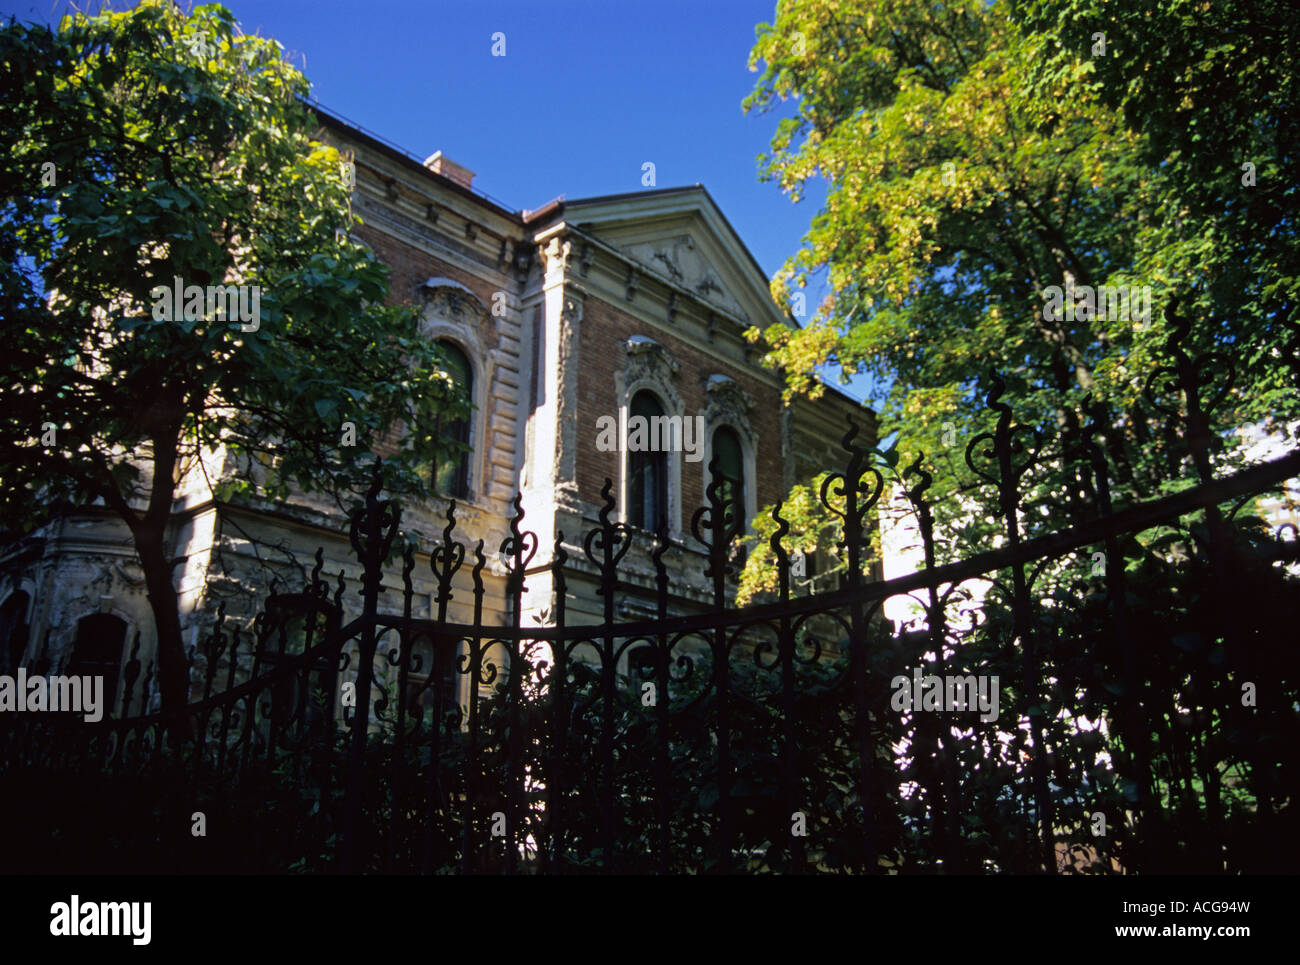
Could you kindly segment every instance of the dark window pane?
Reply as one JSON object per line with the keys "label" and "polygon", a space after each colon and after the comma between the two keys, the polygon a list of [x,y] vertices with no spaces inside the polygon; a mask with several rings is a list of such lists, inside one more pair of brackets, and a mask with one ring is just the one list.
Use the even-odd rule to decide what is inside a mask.
{"label": "dark window pane", "polygon": [[[434,482],[436,491],[444,495],[456,498],[467,498],[469,489],[468,483],[469,451],[447,451],[441,455],[436,466]],[[466,354],[450,342],[439,342],[447,365],[445,370],[472,400],[473,386],[472,369]],[[436,434],[445,442],[469,444],[469,419],[445,419],[440,417]]]}
{"label": "dark window pane", "polygon": [[72,658],[67,671],[68,675],[104,676],[104,694],[112,707],[116,694],[126,630],[126,623],[114,615],[96,613],[82,618],[78,623]]}
{"label": "dark window pane", "polygon": [[28,640],[28,627],[25,621],[30,596],[21,590],[11,594],[0,608],[0,657],[8,658],[4,672],[13,673],[18,668]]}
{"label": "dark window pane", "polygon": [[725,502],[730,505],[733,519],[743,524],[745,520],[745,481],[743,463],[743,454],[739,438],[733,429],[726,427],[721,427],[715,431],[713,439],[713,453],[717,460],[719,469],[724,481],[724,487],[721,494]]}
{"label": "dark window pane", "polygon": [[[654,532],[667,517],[667,457],[665,453],[653,451],[629,452],[629,523]],[[662,417],[664,413],[656,398],[648,392],[640,392],[631,400],[629,420],[638,416],[646,420],[647,430],[643,437],[648,446],[660,435],[655,430],[656,424],[651,420]]]}

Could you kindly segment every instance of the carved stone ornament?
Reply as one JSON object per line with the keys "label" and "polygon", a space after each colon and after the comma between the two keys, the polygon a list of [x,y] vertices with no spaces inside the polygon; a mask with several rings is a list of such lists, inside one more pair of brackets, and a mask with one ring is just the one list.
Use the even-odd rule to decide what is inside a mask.
{"label": "carved stone ornament", "polygon": [[420,286],[420,293],[428,315],[450,318],[460,321],[476,320],[482,318],[487,308],[470,289],[460,283],[448,278],[430,278]]}
{"label": "carved stone ornament", "polygon": [[705,415],[706,424],[711,426],[717,423],[725,423],[733,426],[753,438],[753,432],[750,426],[749,414],[755,406],[755,401],[738,383],[729,377],[721,374],[713,374],[706,379],[705,386],[707,399]]}
{"label": "carved stone ornament", "polygon": [[547,275],[567,270],[572,249],[571,242],[558,236],[550,239],[542,250],[542,255],[544,262],[544,270]]}
{"label": "carved stone ornament", "polygon": [[625,383],[630,386],[644,379],[664,384],[670,384],[682,366],[661,344],[644,336],[632,336],[626,342],[627,362],[624,372]]}
{"label": "carved stone ornament", "polygon": [[524,243],[515,245],[514,254],[514,268],[521,281],[526,279],[531,271],[533,261],[535,256],[536,246],[530,243]]}
{"label": "carved stone ornament", "polygon": [[581,300],[570,295],[565,297],[562,309],[562,323],[567,326],[572,326],[581,320],[583,311],[583,304]]}
{"label": "carved stone ornament", "polygon": [[722,284],[720,275],[689,234],[681,234],[674,237],[642,242],[628,246],[625,250],[629,256],[668,278],[675,284],[705,299],[734,316],[740,313],[741,306]]}

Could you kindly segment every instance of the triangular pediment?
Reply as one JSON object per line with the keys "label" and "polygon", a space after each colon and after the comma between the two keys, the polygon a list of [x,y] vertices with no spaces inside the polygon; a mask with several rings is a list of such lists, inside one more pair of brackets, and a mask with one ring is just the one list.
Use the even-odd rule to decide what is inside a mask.
{"label": "triangular pediment", "polygon": [[739,302],[723,283],[723,276],[703,252],[689,230],[674,236],[661,236],[642,241],[617,245],[622,251],[645,266],[665,274],[675,282],[726,311],[739,315],[745,313]]}
{"label": "triangular pediment", "polygon": [[616,249],[651,272],[665,278],[743,322],[760,326],[787,321],[771,298],[768,280],[746,247],[702,185],[694,187],[570,201],[565,203],[565,220]]}

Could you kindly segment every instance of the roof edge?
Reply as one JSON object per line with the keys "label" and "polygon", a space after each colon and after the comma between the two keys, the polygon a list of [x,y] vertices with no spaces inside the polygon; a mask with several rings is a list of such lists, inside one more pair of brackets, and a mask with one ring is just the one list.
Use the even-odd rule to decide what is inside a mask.
{"label": "roof edge", "polygon": [[524,221],[521,211],[508,209],[500,202],[480,190],[465,187],[452,179],[429,169],[414,155],[328,110],[318,103],[304,100],[304,105],[326,125],[361,143],[411,171],[419,174],[430,180],[516,224],[522,225]]}

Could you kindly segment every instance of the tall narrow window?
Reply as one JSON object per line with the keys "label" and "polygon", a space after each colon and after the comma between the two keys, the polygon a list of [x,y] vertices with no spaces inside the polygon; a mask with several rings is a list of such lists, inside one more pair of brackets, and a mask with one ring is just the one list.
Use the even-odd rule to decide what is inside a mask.
{"label": "tall narrow window", "polygon": [[667,454],[661,451],[647,451],[658,437],[657,428],[664,412],[658,401],[651,393],[643,391],[634,395],[630,407],[628,436],[634,440],[634,421],[639,417],[644,420],[645,431],[640,433],[639,451],[629,451],[628,459],[630,477],[628,486],[629,512],[629,523],[654,532],[667,520]]}
{"label": "tall narrow window", "polygon": [[19,667],[28,639],[28,627],[25,620],[30,597],[23,591],[16,591],[9,596],[0,608],[0,655],[7,659],[5,671],[12,674]]}
{"label": "tall narrow window", "polygon": [[104,693],[110,707],[114,707],[127,627],[124,621],[110,614],[95,613],[78,620],[73,654],[67,673],[71,675],[100,676],[104,678]]}
{"label": "tall narrow window", "polygon": [[723,425],[714,432],[712,450],[724,482],[721,494],[725,504],[729,506],[729,523],[743,528],[746,521],[745,508],[746,500],[743,453],[739,438],[734,430]]}
{"label": "tall narrow window", "polygon": [[[435,467],[434,482],[436,492],[454,498],[467,498],[469,494],[469,466],[470,452],[466,449],[447,451],[441,454]],[[473,396],[473,374],[469,359],[461,349],[446,340],[438,343],[446,361],[446,371],[472,402]],[[436,435],[446,443],[468,444],[470,436],[469,418],[451,419],[440,415]]]}

